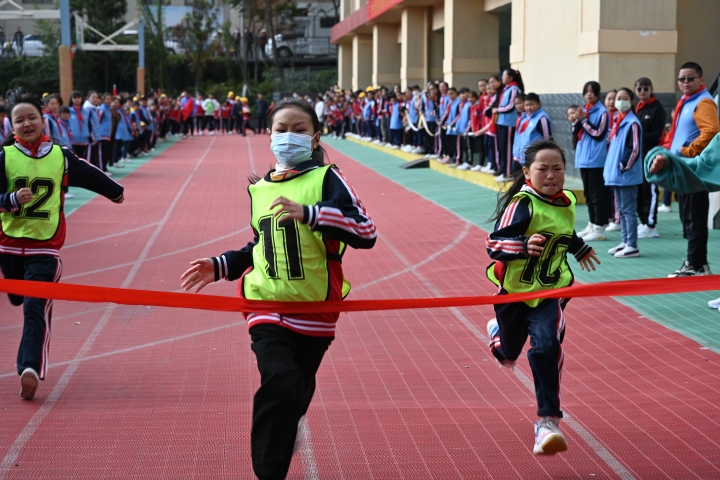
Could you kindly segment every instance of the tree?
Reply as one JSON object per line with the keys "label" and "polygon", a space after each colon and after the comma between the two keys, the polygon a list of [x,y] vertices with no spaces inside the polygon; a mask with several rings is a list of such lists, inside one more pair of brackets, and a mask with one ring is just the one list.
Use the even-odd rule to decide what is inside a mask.
{"label": "tree", "polygon": [[186,15],[179,26],[182,30],[183,35],[181,38],[195,74],[195,87],[199,88],[205,64],[210,56],[215,47],[213,35],[217,28],[217,12],[209,0],[194,0],[192,11]]}
{"label": "tree", "polygon": [[146,64],[149,66],[148,71],[148,78],[151,85],[155,85],[161,89],[165,89],[164,78],[164,73],[167,67],[167,50],[165,46],[163,15],[164,15],[163,8],[165,4],[165,0],[153,0],[142,2],[142,16],[145,21],[146,43]]}

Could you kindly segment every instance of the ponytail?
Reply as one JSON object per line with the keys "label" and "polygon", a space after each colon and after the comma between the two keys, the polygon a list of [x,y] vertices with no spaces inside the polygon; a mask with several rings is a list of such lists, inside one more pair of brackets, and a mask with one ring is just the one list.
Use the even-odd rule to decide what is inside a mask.
{"label": "ponytail", "polygon": [[521,92],[525,92],[524,83],[522,77],[519,70],[515,70],[511,68],[505,69],[505,73],[512,78],[515,83],[517,83],[518,86]]}

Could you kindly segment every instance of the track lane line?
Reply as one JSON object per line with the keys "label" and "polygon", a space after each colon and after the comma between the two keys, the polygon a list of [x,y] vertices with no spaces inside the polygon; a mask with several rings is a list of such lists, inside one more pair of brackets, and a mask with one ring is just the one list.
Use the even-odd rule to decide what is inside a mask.
{"label": "track lane line", "polygon": [[[78,359],[86,356],[118,305],[113,304],[108,306],[105,313],[101,318],[61,377],[48,396],[17,437],[0,464],[0,479],[5,478],[7,474],[11,472],[24,447],[34,434],[57,402],[72,378],[80,363]],[[156,227],[120,288],[126,288],[131,284],[141,265],[145,262],[150,249],[158,238],[190,182],[215,143],[215,137],[197,162],[185,181],[180,188],[166,210],[165,214]]]}

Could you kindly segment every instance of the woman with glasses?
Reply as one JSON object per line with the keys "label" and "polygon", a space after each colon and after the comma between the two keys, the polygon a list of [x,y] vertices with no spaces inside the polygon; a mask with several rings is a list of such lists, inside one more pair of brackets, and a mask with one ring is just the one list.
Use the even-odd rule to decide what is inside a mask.
{"label": "woman with glasses", "polygon": [[[653,87],[650,79],[643,77],[635,81],[635,93],[639,101],[637,105],[635,114],[642,127],[642,159],[653,148],[659,144],[666,122],[666,114],[663,107],[653,94]],[[656,228],[659,199],[657,185],[650,184],[643,174],[643,182],[638,191],[637,204],[637,210],[640,221],[638,229],[638,238],[657,238],[659,235]]]}

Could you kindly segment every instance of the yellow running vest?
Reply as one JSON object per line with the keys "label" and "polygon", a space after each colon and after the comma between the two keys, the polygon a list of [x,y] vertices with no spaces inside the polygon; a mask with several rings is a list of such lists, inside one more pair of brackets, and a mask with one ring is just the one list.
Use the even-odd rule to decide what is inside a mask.
{"label": "yellow running vest", "polygon": [[[242,296],[247,299],[277,301],[325,301],[329,294],[328,254],[320,232],[313,232],[309,226],[296,221],[281,223],[283,216],[274,218],[270,206],[274,200],[281,196],[305,206],[314,205],[322,201],[323,180],[330,165],[310,170],[284,181],[270,182],[262,179],[248,188],[251,198],[251,225],[258,234],[258,243],[253,249],[253,269],[242,278]],[[349,291],[349,282],[343,281],[343,298]],[[336,256],[339,261],[346,246],[341,243],[340,253]]]}
{"label": "yellow running vest", "polygon": [[[495,284],[502,287],[509,293],[525,293],[564,287],[569,286],[573,280],[573,275],[567,262],[567,254],[574,230],[576,198],[572,192],[564,191],[571,202],[569,206],[561,206],[551,205],[531,194],[520,192],[513,198],[524,197],[530,198],[531,221],[524,235],[527,239],[534,234],[540,234],[546,237],[546,241],[543,245],[544,249],[541,255],[518,259],[507,262],[504,276],[502,281],[495,276],[494,263],[487,268],[487,276]],[[534,308],[543,300],[537,299],[524,302]]]}
{"label": "yellow running vest", "polygon": [[33,158],[26,155],[15,146],[5,146],[5,169],[8,185],[7,193],[16,191],[22,188],[30,188],[34,195],[30,202],[19,207],[17,211],[4,213],[0,217],[3,231],[6,236],[14,238],[24,238],[42,241],[50,240],[57,232],[60,222],[62,207],[62,184],[65,167],[65,160],[60,146],[54,145],[49,154],[41,158]]}

